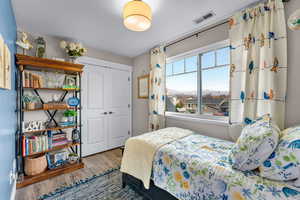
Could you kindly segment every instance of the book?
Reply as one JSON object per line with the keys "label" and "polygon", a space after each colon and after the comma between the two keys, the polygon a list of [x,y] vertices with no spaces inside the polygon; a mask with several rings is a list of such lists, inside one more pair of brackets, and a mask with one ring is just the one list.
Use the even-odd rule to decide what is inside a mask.
{"label": "book", "polygon": [[26,156],[26,147],[25,140],[25,136],[22,136],[22,150],[23,156]]}
{"label": "book", "polygon": [[50,147],[48,140],[48,135],[42,135],[38,136],[23,136],[23,145],[22,143],[23,151],[23,156],[26,156],[31,154],[36,153],[42,152],[48,150]]}
{"label": "book", "polygon": [[47,130],[48,140],[48,144],[49,148],[52,148],[52,142],[53,134],[51,130],[49,130],[48,132]]}
{"label": "book", "polygon": [[32,72],[26,71],[24,71],[22,76],[23,80],[22,82],[23,86],[24,87],[41,88],[43,87],[43,80],[42,76]]}
{"label": "book", "polygon": [[69,142],[66,138],[66,140],[63,140],[58,142],[54,142],[52,143],[52,147],[54,147],[64,145],[70,142],[70,140]]}

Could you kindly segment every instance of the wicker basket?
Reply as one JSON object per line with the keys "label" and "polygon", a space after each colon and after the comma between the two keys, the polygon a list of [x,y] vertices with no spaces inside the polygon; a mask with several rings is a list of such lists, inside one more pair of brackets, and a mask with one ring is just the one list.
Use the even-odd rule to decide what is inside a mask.
{"label": "wicker basket", "polygon": [[31,110],[35,109],[35,103],[33,102],[29,102],[31,103],[26,103],[26,109]]}
{"label": "wicker basket", "polygon": [[25,174],[29,176],[31,176],[39,174],[43,172],[47,169],[47,162],[45,154],[44,156],[35,157],[31,157],[25,158]]}

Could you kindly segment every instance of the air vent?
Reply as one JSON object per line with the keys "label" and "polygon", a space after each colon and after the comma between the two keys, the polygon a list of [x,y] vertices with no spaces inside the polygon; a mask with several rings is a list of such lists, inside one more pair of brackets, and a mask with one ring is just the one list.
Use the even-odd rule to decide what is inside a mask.
{"label": "air vent", "polygon": [[199,24],[206,20],[208,20],[208,19],[213,17],[215,14],[215,13],[211,11],[211,12],[208,13],[199,18],[194,20],[194,23]]}

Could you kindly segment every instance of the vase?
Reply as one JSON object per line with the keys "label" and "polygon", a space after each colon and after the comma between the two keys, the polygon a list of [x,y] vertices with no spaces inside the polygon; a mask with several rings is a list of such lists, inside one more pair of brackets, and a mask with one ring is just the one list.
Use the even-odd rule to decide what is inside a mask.
{"label": "vase", "polygon": [[75,63],[75,62],[78,57],[79,56],[69,56],[69,62],[74,63]]}
{"label": "vase", "polygon": [[64,122],[68,122],[68,117],[63,117],[61,121]]}
{"label": "vase", "polygon": [[40,57],[41,58],[45,57],[46,49],[46,43],[43,37],[38,37],[36,41],[37,45],[36,46],[36,57]]}
{"label": "vase", "polygon": [[68,122],[74,122],[74,118],[75,117],[72,116],[68,117]]}
{"label": "vase", "polygon": [[77,162],[79,158],[77,155],[73,155],[69,156],[68,160],[70,164],[73,164]]}

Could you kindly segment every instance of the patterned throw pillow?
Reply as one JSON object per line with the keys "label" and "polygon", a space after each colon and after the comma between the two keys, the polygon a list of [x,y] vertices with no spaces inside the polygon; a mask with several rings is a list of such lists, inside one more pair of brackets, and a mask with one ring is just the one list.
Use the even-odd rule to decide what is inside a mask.
{"label": "patterned throw pillow", "polygon": [[259,168],[261,176],[270,179],[274,180],[287,181],[296,179],[300,177],[300,126],[297,127],[289,128],[283,131],[277,148],[271,155]]}
{"label": "patterned throw pillow", "polygon": [[269,115],[264,115],[263,117],[259,118],[243,129],[241,135],[236,143],[233,147],[229,155],[229,159],[232,164],[232,168],[238,169],[242,171],[253,170],[259,167],[272,153],[275,149],[278,143],[280,131],[278,127],[274,124],[272,122]]}

